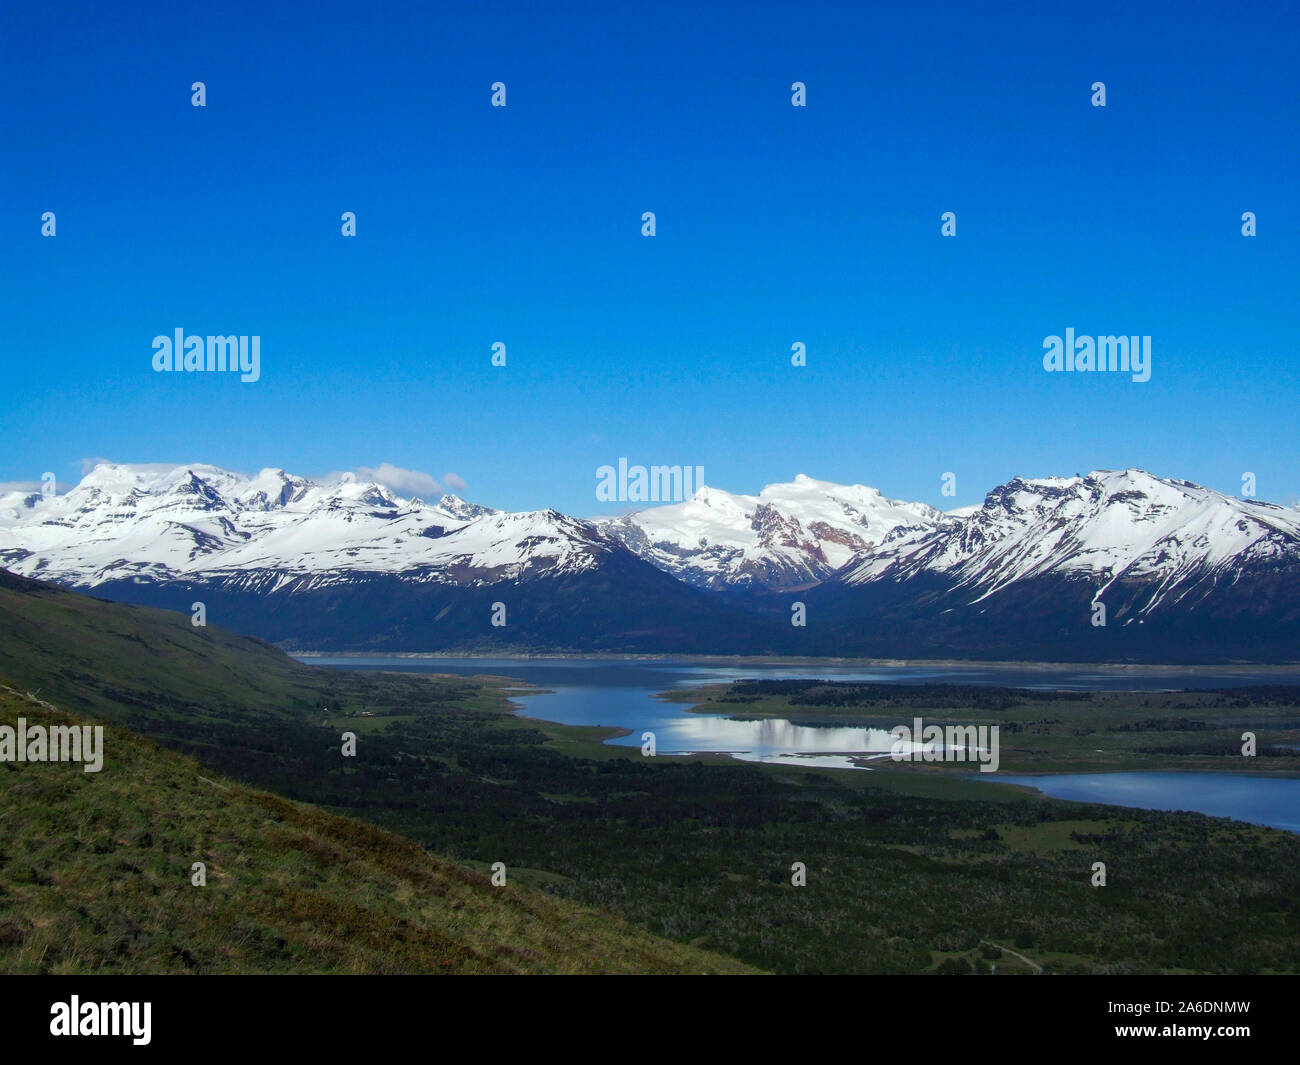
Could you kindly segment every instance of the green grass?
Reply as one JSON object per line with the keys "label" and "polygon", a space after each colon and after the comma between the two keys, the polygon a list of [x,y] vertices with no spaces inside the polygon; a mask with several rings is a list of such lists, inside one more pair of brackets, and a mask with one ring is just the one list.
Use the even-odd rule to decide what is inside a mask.
{"label": "green grass", "polygon": [[[665,973],[746,971],[740,963],[634,930],[620,920],[542,893],[535,886],[553,878],[524,869],[509,872],[507,887],[492,887],[488,874],[431,855],[396,834],[215,777],[196,762],[116,728],[106,734],[104,769],[93,775],[72,764],[0,763],[0,971],[11,973],[268,973]],[[32,726],[85,721],[2,689],[0,722],[13,724],[20,715]],[[194,862],[206,863],[207,886],[191,884]]]}

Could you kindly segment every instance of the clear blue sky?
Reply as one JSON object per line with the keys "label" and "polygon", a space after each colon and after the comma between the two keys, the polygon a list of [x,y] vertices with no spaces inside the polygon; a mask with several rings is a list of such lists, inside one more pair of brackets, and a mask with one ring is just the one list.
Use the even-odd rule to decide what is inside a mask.
{"label": "clear blue sky", "polygon": [[[596,514],[595,467],[618,462],[703,465],[708,483],[746,493],[801,472],[946,506],[974,502],[1011,475],[1043,476],[1134,465],[1236,493],[1248,469],[1266,500],[1299,495],[1300,223],[1296,4],[1156,4],[499,3],[450,4],[7,4],[0,18],[0,319],[4,320],[0,481],[77,480],[86,457],[136,462],[202,461],[248,471],[276,465],[307,475],[386,463],[468,480],[467,497],[498,506]],[[261,381],[153,372],[151,338],[175,330],[261,335]],[[1079,334],[1151,334],[1153,379],[1044,373],[1042,339],[1072,326]],[[957,212],[957,238],[940,237],[941,212]],[[942,472],[957,473],[957,499],[940,498]],[[340,236],[341,212],[357,213],[357,237]],[[190,106],[190,84],[206,82],[207,108]],[[492,82],[507,83],[507,107],[490,107]],[[790,106],[793,81],[807,83],[807,108]],[[43,211],[57,213],[57,237],[40,237]],[[641,236],[641,212],[657,213],[658,235]],[[507,367],[490,366],[492,342],[507,344]],[[807,344],[808,366],[790,367],[793,342]],[[1245,210],[1259,217],[1255,239],[1239,234]],[[1107,83],[1107,107],[1089,104],[1096,80]]]}

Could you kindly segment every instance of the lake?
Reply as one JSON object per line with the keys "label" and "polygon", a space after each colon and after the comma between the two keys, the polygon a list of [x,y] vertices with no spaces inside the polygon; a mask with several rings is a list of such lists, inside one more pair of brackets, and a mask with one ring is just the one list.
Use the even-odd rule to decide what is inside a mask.
{"label": "lake", "polygon": [[[476,658],[361,656],[303,656],[305,663],[352,669],[502,676],[545,688],[545,693],[517,695],[526,716],[569,725],[595,725],[627,729],[629,734],[606,742],[640,748],[643,732],[653,732],[659,754],[723,753],[744,760],[867,770],[872,759],[888,756],[893,740],[887,730],[849,727],[806,727],[781,719],[734,721],[719,715],[687,713],[688,704],[654,698],[660,692],[746,678],[801,678],[888,683],[950,683],[1065,690],[1168,690],[1300,683],[1295,672],[1198,672],[1154,668],[926,666],[874,666],[748,663],[737,665],[672,660]],[[1267,778],[1244,774],[1148,772],[1019,776],[980,774],[980,779],[1027,784],[1055,797],[1153,809],[1190,810],[1300,831],[1300,779]]]}
{"label": "lake", "polygon": [[1250,774],[1158,771],[1075,774],[995,775],[997,782],[1027,785],[1055,798],[1103,803],[1154,810],[1187,810],[1300,832],[1300,779],[1265,777]]}

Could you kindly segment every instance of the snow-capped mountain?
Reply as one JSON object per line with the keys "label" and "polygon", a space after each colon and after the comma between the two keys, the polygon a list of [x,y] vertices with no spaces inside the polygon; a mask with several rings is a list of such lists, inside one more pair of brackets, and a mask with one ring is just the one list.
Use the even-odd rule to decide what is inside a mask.
{"label": "snow-capped mountain", "polygon": [[480,517],[497,514],[501,512],[494,509],[480,504],[467,502],[452,494],[444,494],[437,504],[438,509],[454,518],[468,522]]}
{"label": "snow-capped mountain", "polygon": [[692,585],[712,589],[752,589],[795,590],[820,583],[860,553],[875,551],[898,539],[938,529],[946,520],[942,512],[923,504],[886,499],[878,490],[861,485],[841,486],[799,474],[793,482],[769,485],[756,496],[735,494],[702,486],[689,501],[650,508],[599,524],[641,557]]}
{"label": "snow-capped mountain", "polygon": [[965,518],[859,556],[839,577],[850,586],[881,580],[901,581],[925,572],[946,574],[952,581],[952,592],[975,604],[1002,593],[1017,582],[1048,575],[1082,577],[1095,587],[1094,598],[1104,602],[1110,591],[1127,586],[1138,593],[1123,605],[1130,619],[1208,595],[1219,582],[1232,583],[1245,568],[1300,560],[1300,513],[1274,504],[1230,497],[1187,481],[1165,480],[1136,469],[1096,472],[1084,477],[1013,480],[989,493],[983,505]]}
{"label": "snow-capped mountain", "polygon": [[[429,651],[454,648],[683,653],[1106,660],[1300,660],[1300,509],[1243,499],[1132,469],[1065,478],[1014,479],[990,492],[981,506],[948,512],[885,498],[876,489],[798,478],[749,496],[703,487],[691,499],[613,519],[582,520],[549,510],[512,514],[444,495],[436,504],[397,496],[377,483],[317,483],[273,468],[249,477],[205,465],[133,466],[102,464],[64,496],[12,493],[0,497],[0,567],[126,601],[183,610],[203,601],[214,623],[301,648]],[[790,625],[794,601],[806,604],[806,626]]]}
{"label": "snow-capped mountain", "polygon": [[380,484],[349,481],[322,485],[272,469],[247,478],[209,465],[139,466],[101,464],[64,496],[10,493],[0,498],[0,565],[20,575],[51,580],[116,600],[188,611],[199,601],[214,624],[302,648],[428,651],[449,647],[639,651],[645,643],[676,651],[692,649],[707,630],[733,634],[719,645],[732,652],[752,649],[755,629],[736,608],[665,575],[590,522],[547,510],[510,514],[445,495],[436,505],[395,496]]}
{"label": "snow-capped mountain", "polygon": [[865,626],[890,634],[890,646],[917,645],[957,653],[976,648],[1005,657],[1076,657],[1079,649],[1108,647],[1104,657],[1121,658],[1149,653],[1202,655],[1215,650],[1229,657],[1251,657],[1252,649],[1288,660],[1300,659],[1300,518],[1295,509],[1225,495],[1186,481],[1162,479],[1135,468],[1065,478],[1015,479],[989,493],[982,507],[961,519],[858,556],[821,590],[818,602],[841,629]]}
{"label": "snow-capped mountain", "polygon": [[309,575],[318,583],[350,578],[359,573],[402,573],[417,579],[467,585],[589,570],[618,546],[592,525],[550,510],[510,515],[445,495],[436,506],[396,497],[379,484],[356,482],[321,485],[270,468],[250,478],[205,465],[165,467],[100,464],[66,495],[47,498],[12,494],[0,498],[0,563],[19,575],[48,577],[73,586],[95,586],[124,578],[152,580],[242,578],[272,589],[288,580]]}

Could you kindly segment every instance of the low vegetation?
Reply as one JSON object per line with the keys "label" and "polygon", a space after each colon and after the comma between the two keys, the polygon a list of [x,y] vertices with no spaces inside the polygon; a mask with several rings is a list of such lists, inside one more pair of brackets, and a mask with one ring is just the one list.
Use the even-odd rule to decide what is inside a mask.
{"label": "low vegetation", "polygon": [[[107,758],[98,774],[69,763],[0,763],[0,971],[13,973],[280,972],[342,973],[739,972],[739,963],[634,930],[616,918],[525,888],[492,885],[486,874],[431,855],[402,836],[224,780],[195,762],[114,727],[106,737]],[[29,727],[82,722],[48,705],[6,689],[0,691],[0,722],[25,718]],[[195,862],[203,863],[206,884],[195,885]]]}
{"label": "low vegetation", "polygon": [[[1215,818],[1052,801],[1021,790],[924,768],[854,772],[744,764],[725,759],[642,758],[636,749],[599,746],[603,731],[548,725],[515,716],[501,681],[311,669],[254,642],[190,626],[186,616],[114,606],[59,591],[0,588],[0,678],[102,721],[125,726],[195,760],[176,804],[193,833],[157,849],[170,806],[133,814],[129,795],[116,796],[99,816],[120,820],[86,838],[109,837],[101,861],[123,863],[112,878],[88,882],[95,903],[52,889],[22,929],[21,965],[51,964],[26,943],[60,922],[44,943],[82,944],[58,964],[94,968],[105,963],[93,944],[114,941],[113,913],[130,913],[144,935],[163,938],[167,909],[131,904],[132,892],[148,898],[176,865],[185,906],[213,898],[187,886],[194,848],[221,839],[207,823],[213,793],[198,774],[275,794],[247,800],[248,819],[230,830],[246,846],[261,847],[260,896],[221,916],[270,928],[278,899],[307,920],[297,938],[281,930],[243,956],[191,955],[212,967],[286,968],[328,912],[362,906],[375,933],[416,919],[429,891],[394,871],[338,876],[281,833],[308,833],[326,809],[387,829],[364,858],[391,846],[399,864],[423,855],[438,869],[507,865],[513,888],[617,915],[607,921],[775,972],[985,973],[1050,972],[1294,972],[1300,970],[1300,835]],[[1248,705],[1120,705],[1075,696],[983,705],[997,694],[957,692],[951,713],[1004,721],[1019,768],[1073,764],[1103,725],[1108,739],[1130,737],[1135,760],[1145,745],[1225,734],[1249,719],[1281,731],[1299,715],[1283,696]],[[6,837],[0,884],[33,907],[31,883],[87,849],[39,845],[77,830],[57,789],[11,797],[6,808],[29,811],[21,858]],[[909,699],[944,705],[943,693],[879,692],[890,707],[790,702],[791,691],[739,702],[724,697],[708,708],[836,719],[877,712],[892,725]],[[501,938],[458,939],[474,955],[429,954],[462,965],[526,965],[510,952],[528,945],[500,916]],[[386,969],[407,962],[335,956],[318,943],[312,966]],[[1170,716],[1206,721],[1214,727],[1125,732],[1124,723]],[[153,834],[148,852],[113,853],[133,831]],[[230,849],[211,860],[218,873],[237,873],[240,854]],[[296,894],[321,876],[319,912]],[[357,757],[341,756],[342,732],[357,733]],[[445,934],[458,926],[440,910],[428,923]],[[1090,885],[1095,861],[1108,866],[1107,887]],[[663,966],[719,966],[693,954]],[[806,867],[806,887],[792,884],[795,862]],[[648,969],[630,950],[611,959]]]}

